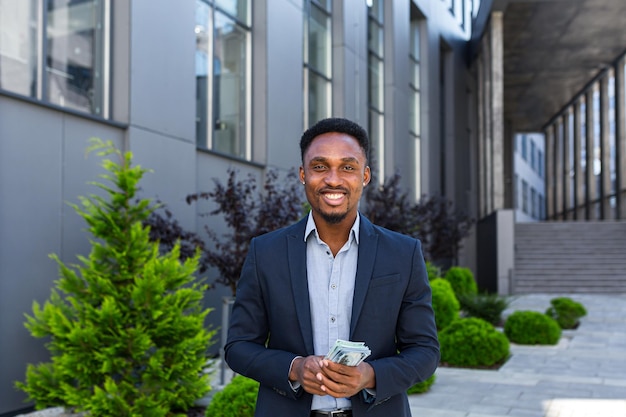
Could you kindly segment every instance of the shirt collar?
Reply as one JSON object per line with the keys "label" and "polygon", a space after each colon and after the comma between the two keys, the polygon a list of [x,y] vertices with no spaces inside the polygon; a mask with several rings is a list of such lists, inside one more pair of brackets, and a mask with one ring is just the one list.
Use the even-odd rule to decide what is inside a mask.
{"label": "shirt collar", "polygon": [[[308,238],[311,233],[315,233],[316,237],[318,235],[314,219],[313,220],[312,212],[309,212],[307,223],[305,230],[304,237],[304,241],[306,242]],[[358,246],[359,243],[360,215],[357,211],[357,216],[353,225],[351,229],[350,234],[349,240],[353,238]]]}

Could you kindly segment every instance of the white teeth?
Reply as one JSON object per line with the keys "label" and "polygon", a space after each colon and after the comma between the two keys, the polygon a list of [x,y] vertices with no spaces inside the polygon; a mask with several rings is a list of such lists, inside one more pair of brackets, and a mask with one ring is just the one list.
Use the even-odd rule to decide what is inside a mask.
{"label": "white teeth", "polygon": [[326,198],[331,199],[337,199],[342,198],[343,194],[326,194]]}

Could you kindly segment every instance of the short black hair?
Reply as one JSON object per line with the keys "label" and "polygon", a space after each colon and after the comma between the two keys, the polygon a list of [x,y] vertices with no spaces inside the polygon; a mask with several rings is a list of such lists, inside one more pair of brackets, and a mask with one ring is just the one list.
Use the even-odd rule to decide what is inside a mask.
{"label": "short black hair", "polygon": [[316,137],[323,134],[332,132],[343,133],[354,137],[358,142],[364,153],[367,161],[369,158],[369,138],[366,130],[356,123],[344,118],[327,118],[319,121],[304,132],[300,140],[301,156],[303,163],[304,161],[304,154]]}

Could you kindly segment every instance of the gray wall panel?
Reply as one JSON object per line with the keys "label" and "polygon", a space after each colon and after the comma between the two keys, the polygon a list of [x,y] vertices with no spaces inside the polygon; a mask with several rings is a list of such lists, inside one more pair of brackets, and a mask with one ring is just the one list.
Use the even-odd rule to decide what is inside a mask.
{"label": "gray wall panel", "polygon": [[24,380],[27,362],[38,362],[47,358],[42,342],[32,338],[23,325],[25,312],[30,314],[33,300],[42,302],[48,297],[51,284],[57,276],[56,265],[48,258],[48,254],[60,252],[62,166],[61,157],[63,126],[60,118],[44,109],[0,96],[0,203],[0,302],[0,333],[2,340],[0,347],[0,412],[23,407],[24,395],[13,387],[14,380]]}
{"label": "gray wall panel", "polygon": [[195,21],[195,0],[160,1],[156,3],[152,0],[134,0],[131,6],[131,38],[130,93],[131,106],[129,123],[195,143],[195,47],[196,43],[194,31]]}
{"label": "gray wall panel", "polygon": [[152,171],[145,174],[141,183],[141,198],[160,199],[177,215],[183,226],[191,228],[195,227],[195,221],[188,220],[193,211],[185,201],[186,195],[196,192],[196,149],[195,144],[175,139],[153,132],[131,127],[128,131],[128,139],[129,149],[133,154],[135,163]]}
{"label": "gray wall panel", "polygon": [[300,165],[299,140],[303,130],[303,54],[302,50],[303,18],[302,9],[294,6],[293,2],[285,0],[277,0],[267,3],[268,28],[267,103],[267,117],[268,165],[283,168],[289,168]]}

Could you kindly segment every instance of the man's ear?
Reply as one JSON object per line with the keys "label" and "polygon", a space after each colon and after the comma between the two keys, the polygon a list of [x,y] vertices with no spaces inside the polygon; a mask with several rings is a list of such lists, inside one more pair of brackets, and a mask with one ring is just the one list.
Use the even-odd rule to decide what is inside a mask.
{"label": "man's ear", "polygon": [[299,168],[299,179],[302,184],[306,183],[305,182],[305,176],[304,169],[301,165]]}
{"label": "man's ear", "polygon": [[363,186],[366,186],[371,180],[371,171],[369,166],[366,166],[364,171]]}

